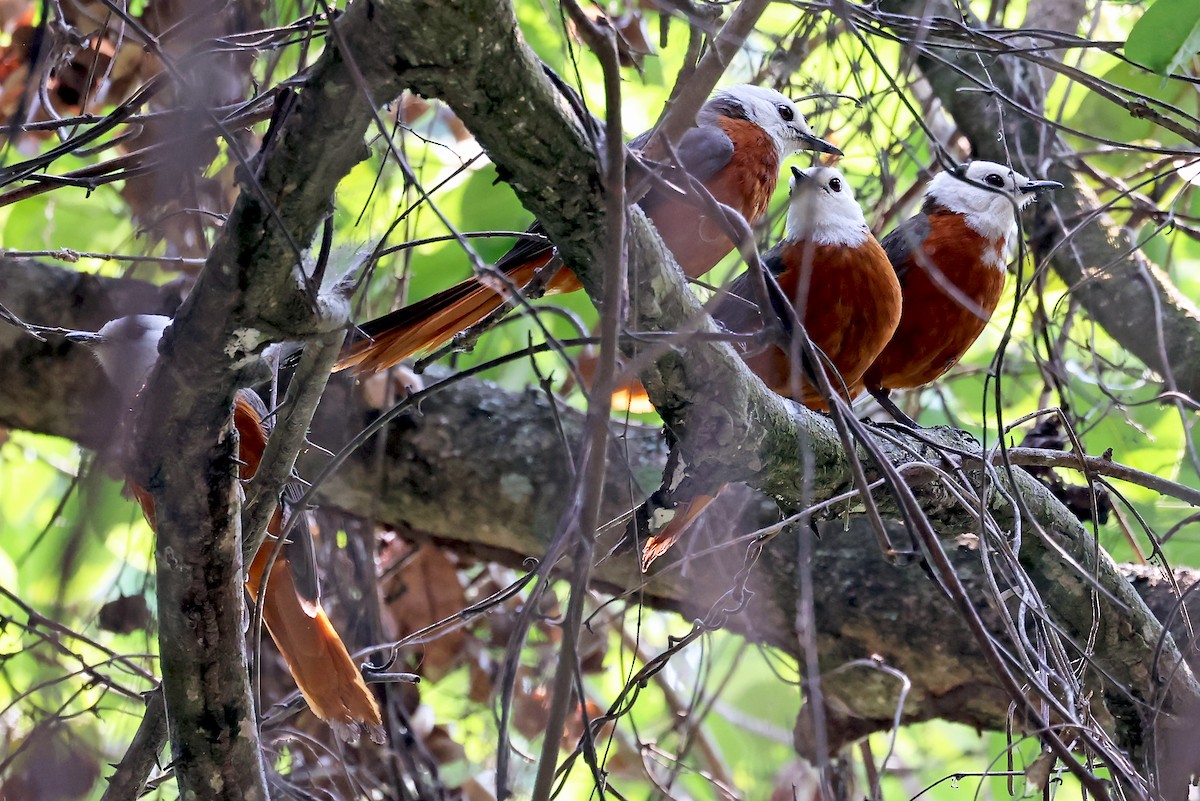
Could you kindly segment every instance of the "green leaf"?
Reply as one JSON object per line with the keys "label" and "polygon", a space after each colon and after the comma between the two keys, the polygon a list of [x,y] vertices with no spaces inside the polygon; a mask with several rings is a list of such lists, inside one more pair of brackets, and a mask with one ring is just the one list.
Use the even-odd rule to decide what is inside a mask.
{"label": "green leaf", "polygon": [[[1103,136],[1107,139],[1129,143],[1144,141],[1156,142],[1167,146],[1184,143],[1181,136],[1162,127],[1153,119],[1135,116],[1124,106],[1094,92],[1087,92],[1071,119],[1072,126],[1086,132]],[[1164,81],[1159,77],[1127,62],[1119,62],[1102,74],[1104,82],[1174,105],[1185,103],[1189,95],[1195,96],[1193,88],[1184,81]],[[1112,169],[1125,169],[1127,157],[1119,155],[1120,163]]]}
{"label": "green leaf", "polygon": [[1200,4],[1192,0],[1157,0],[1133,26],[1125,46],[1125,53],[1128,58],[1162,75],[1173,73],[1188,59],[1200,52]]}

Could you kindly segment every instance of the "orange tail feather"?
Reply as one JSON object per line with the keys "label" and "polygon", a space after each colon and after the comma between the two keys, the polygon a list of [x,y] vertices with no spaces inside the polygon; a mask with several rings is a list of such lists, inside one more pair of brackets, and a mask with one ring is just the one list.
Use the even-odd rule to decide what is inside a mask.
{"label": "orange tail feather", "polygon": [[[298,687],[314,713],[333,728],[337,736],[350,742],[356,741],[363,726],[373,741],[382,742],[383,733],[379,708],[340,637],[319,604],[305,601],[296,586],[286,546],[276,560],[268,577],[262,602],[263,618]],[[239,392],[235,397],[233,420],[239,434],[242,479],[250,478],[258,469],[267,441],[267,431],[263,422],[265,407],[250,392]],[[253,598],[257,593],[265,567],[281,529],[282,513],[277,509],[268,527],[269,537],[259,549],[247,572],[246,586]]]}
{"label": "orange tail feather", "polygon": [[[611,396],[611,409],[616,412],[628,412],[634,414],[644,414],[656,412],[645,388],[638,378],[630,378],[616,385]],[[582,380],[582,389],[590,392],[599,358],[594,352],[584,352],[577,357],[576,362],[579,375]],[[564,384],[562,391],[569,389],[571,385]]]}
{"label": "orange tail feather", "polygon": [[633,414],[647,414],[657,411],[650,399],[645,388],[638,379],[631,379],[616,388],[611,396],[611,404],[613,409],[620,412],[627,411]]}
{"label": "orange tail feather", "polygon": [[677,510],[674,516],[662,531],[650,537],[643,546],[641,569],[644,573],[654,561],[666,553],[686,532],[700,514],[714,499],[719,490],[712,495],[698,495],[686,502],[686,507]]}
{"label": "orange tail feather", "polygon": [[[356,742],[363,727],[374,742],[383,742],[383,732],[380,710],[340,637],[319,604],[305,603],[295,585],[286,547],[276,561],[268,577],[263,602],[263,618],[300,691],[315,714],[329,725],[342,740]],[[243,390],[236,394],[233,418],[239,434],[242,479],[252,477],[260,463],[267,439],[261,406],[256,397]],[[265,566],[281,528],[282,514],[277,510],[268,530],[272,536],[259,549],[249,569],[245,586],[253,597],[257,592]],[[153,497],[139,486],[130,484],[132,491],[151,527],[156,523]]]}
{"label": "orange tail feather", "polygon": [[[475,278],[471,278],[436,294],[360,326],[358,339],[350,343],[335,366],[335,371],[353,367],[358,372],[377,372],[388,368],[411,356],[435,350],[450,341],[454,335],[482,321],[506,303],[506,293]],[[555,252],[546,249],[532,258],[503,269],[509,280],[518,287],[524,287],[532,281],[539,270],[549,263]],[[545,294],[573,291],[581,287],[575,275],[565,268],[559,270],[545,285]]]}
{"label": "orange tail feather", "polygon": [[[379,707],[339,636],[321,607],[303,602],[293,582],[290,565],[282,553],[277,559],[267,579],[262,606],[264,622],[310,708],[317,716],[331,726],[339,737],[350,742],[356,742],[364,726],[373,742],[383,742],[383,730]],[[274,546],[269,539],[259,550],[248,572],[247,586],[253,596],[259,586],[263,569]]]}

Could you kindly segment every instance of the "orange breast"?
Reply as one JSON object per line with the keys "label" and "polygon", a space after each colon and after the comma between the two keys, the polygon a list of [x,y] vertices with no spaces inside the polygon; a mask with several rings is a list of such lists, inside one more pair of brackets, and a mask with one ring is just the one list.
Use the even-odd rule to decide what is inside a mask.
{"label": "orange breast", "polygon": [[[902,319],[891,341],[865,375],[867,387],[893,389],[918,387],[938,378],[956,364],[983,330],[999,302],[1006,277],[1003,268],[994,265],[1003,263],[1002,243],[989,240],[967,226],[960,214],[940,213],[930,217],[930,234],[919,252],[897,268],[904,271]],[[984,263],[984,256],[991,253],[993,264]]]}
{"label": "orange breast", "polygon": [[[718,201],[735,209],[749,222],[753,223],[764,214],[778,179],[780,164],[774,143],[760,127],[744,120],[721,118],[720,125],[735,145],[731,161],[705,182],[706,188]],[[672,197],[649,205],[645,209],[686,275],[695,278],[704,274],[730,253],[734,246],[719,222],[710,217],[699,199]]]}
{"label": "orange breast", "polygon": [[[801,242],[791,244],[783,253],[784,270],[778,277],[781,288],[793,302],[810,338],[830,359],[853,394],[862,389],[858,385],[864,372],[882,350],[894,331],[901,315],[900,285],[885,253],[873,237],[857,248]],[[810,408],[825,409],[826,404],[813,387],[803,380],[803,370],[794,369],[788,354],[775,346],[747,358],[748,366],[776,392],[798,400]]]}
{"label": "orange breast", "polygon": [[[246,396],[247,390],[239,390],[235,395],[233,421],[239,436],[239,477],[244,481],[252,478],[261,462],[267,441],[268,434],[263,424],[262,416],[251,400]],[[153,496],[139,485],[130,483],[130,488],[148,523],[153,528],[155,524],[155,508]],[[280,512],[277,508],[272,522],[277,532]]]}
{"label": "orange breast", "polygon": [[268,435],[259,411],[247,397],[246,391],[240,391],[235,394],[233,421],[239,435],[240,476],[244,481],[254,476],[261,461],[266,445]]}

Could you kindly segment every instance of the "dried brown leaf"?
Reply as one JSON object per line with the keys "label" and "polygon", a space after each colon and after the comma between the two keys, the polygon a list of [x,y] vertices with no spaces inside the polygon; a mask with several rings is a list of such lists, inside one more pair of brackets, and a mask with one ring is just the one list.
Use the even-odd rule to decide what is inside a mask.
{"label": "dried brown leaf", "polygon": [[[455,566],[442,550],[430,545],[422,545],[405,558],[403,568],[391,574],[382,589],[387,600],[387,611],[395,626],[399,639],[455,614],[467,606],[467,600]],[[467,634],[461,628],[436,635],[432,639],[417,646],[421,651],[418,672],[425,677],[435,681],[443,677],[461,661]]]}

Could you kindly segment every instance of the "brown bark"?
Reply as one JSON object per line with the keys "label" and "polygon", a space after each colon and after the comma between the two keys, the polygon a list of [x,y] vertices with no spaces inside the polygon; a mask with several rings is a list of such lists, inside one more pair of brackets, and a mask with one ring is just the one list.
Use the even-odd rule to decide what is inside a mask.
{"label": "brown bark", "polygon": [[[360,81],[340,46],[330,48],[259,162],[258,186],[246,187],[165,347],[165,362],[152,380],[141,428],[139,473],[159,501],[160,604],[165,685],[182,786],[212,787],[214,776],[227,777],[242,798],[256,769],[257,749],[227,737],[248,721],[239,619],[234,481],[223,427],[247,357],[272,338],[298,336],[331,324],[313,316],[308,299],[292,278],[296,244],[309,242],[335,184],[360,155],[370,110],[360,91],[388,98],[402,81],[421,91],[446,97],[578,270],[592,297],[600,297],[605,227],[598,160],[589,142],[588,123],[569,113],[518,35],[508,6],[480,1],[463,4],[418,2],[353,5],[339,27],[364,73]],[[516,396],[466,381],[432,399],[394,425],[382,476],[356,460],[324,488],[332,500],[498,558],[541,554],[562,510],[565,452],[542,396]],[[1041,593],[1044,614],[1074,642],[1094,641],[1088,653],[1119,743],[1140,758],[1153,735],[1145,704],[1182,716],[1200,695],[1189,670],[1166,676],[1179,654],[1167,639],[1158,665],[1146,664],[1161,634],[1145,607],[1083,529],[1042,487],[1017,470],[1011,477],[969,474],[957,489],[1001,488],[1024,499],[1020,512],[996,495],[987,507],[1011,538],[1017,519],[1024,524],[1019,563]],[[863,529],[858,509],[838,509],[823,536],[815,559],[822,666],[829,673],[849,660],[880,652],[888,663],[914,675],[928,674],[914,693],[909,719],[938,715],[998,726],[1009,698],[996,693],[956,615],[917,566],[887,566]],[[828,499],[852,487],[850,455],[827,419],[793,409],[763,388],[726,346],[694,342],[657,360],[642,377],[698,468],[726,480],[744,479],[795,508]],[[724,623],[799,655],[795,626],[799,583],[795,537],[779,536],[750,574],[745,607],[733,602],[744,546],[666,564],[647,580],[623,552],[600,562],[594,576],[612,588],[645,589],[649,600]],[[640,212],[633,211],[629,228],[631,274],[639,277],[631,296],[640,325],[664,330],[707,330],[710,325]],[[982,553],[1006,548],[1007,538],[962,549],[953,537],[977,529],[973,517],[941,483],[913,479],[916,498],[944,538],[969,589],[984,587]],[[827,682],[838,728],[848,734],[888,719],[889,690],[882,684],[868,692],[840,672]],[[608,499],[614,512],[641,499],[618,466],[628,457],[645,487],[659,451],[654,432],[634,431],[614,462]],[[914,647],[890,600],[918,597],[910,622],[943,632],[942,651],[929,671],[931,646]],[[873,436],[888,462],[941,465],[938,454],[906,437],[899,448]],[[940,444],[977,454],[979,448],[956,434],[933,433]],[[322,405],[337,426],[347,424],[346,404]],[[578,441],[581,419],[563,409],[569,441]],[[1003,601],[979,588],[970,595],[980,608]],[[885,516],[897,515],[894,499],[881,492],[879,502]],[[729,528],[721,526],[717,542],[728,542]],[[208,493],[195,493],[199,476]]]}
{"label": "brown bark", "polygon": [[[1053,67],[1058,59],[1038,54],[981,59],[975,49],[959,48],[965,39],[982,49],[1006,50],[999,39],[973,35],[965,28],[949,34],[922,26],[929,17],[945,22],[962,18],[960,10],[938,0],[885,0],[882,10],[904,16],[889,21],[901,35],[922,40],[916,63],[971,145],[974,157],[1012,164],[1024,173],[1059,181],[1066,187],[1041,200],[1030,214],[1029,238],[1038,263],[1049,262],[1090,316],[1127,350],[1163,377],[1164,387],[1200,400],[1200,308],[1177,291],[1171,282],[1139,249],[1133,233],[1097,210],[1101,204],[1076,167],[1075,152],[1043,122],[1045,81],[1040,79],[1038,66]],[[1143,114],[1140,104],[1133,103],[1128,113]]]}

